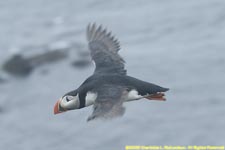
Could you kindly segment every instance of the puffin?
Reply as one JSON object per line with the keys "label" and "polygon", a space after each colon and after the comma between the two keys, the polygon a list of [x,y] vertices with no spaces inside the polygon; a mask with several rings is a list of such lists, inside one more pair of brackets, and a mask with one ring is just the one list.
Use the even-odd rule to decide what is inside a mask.
{"label": "puffin", "polygon": [[120,49],[120,44],[118,40],[111,34],[113,33],[107,31],[107,29],[102,27],[102,25],[97,25],[94,23],[88,25],[86,31],[86,35],[90,52],[90,55],[95,65],[95,69],[93,74],[84,81],[78,88],[67,93],[62,96],[56,103],[54,107],[54,114],[59,114],[67,111],[79,109],[93,105],[93,113],[86,119],[89,121],[96,119],[108,119],[118,117],[123,115],[126,110],[122,103],[132,101],[143,99],[161,101],[165,101],[165,92],[169,90],[169,88],[165,88],[158,85],[141,80],[127,75],[127,71],[125,68],[125,61],[118,53]]}

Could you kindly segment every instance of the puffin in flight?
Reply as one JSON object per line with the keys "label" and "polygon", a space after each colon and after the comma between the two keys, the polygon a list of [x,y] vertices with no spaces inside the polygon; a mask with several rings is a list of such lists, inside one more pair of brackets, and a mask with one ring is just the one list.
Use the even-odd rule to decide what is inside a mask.
{"label": "puffin in flight", "polygon": [[129,101],[138,100],[144,98],[151,100],[165,101],[164,92],[168,91],[169,89],[147,82],[143,81],[127,75],[127,72],[125,68],[125,62],[122,57],[118,53],[120,46],[119,41],[109,32],[101,26],[97,26],[94,22],[94,24],[89,24],[86,31],[89,48],[92,59],[94,61],[95,67],[94,73],[89,77],[76,89],[67,93],[59,99],[56,103],[54,107],[54,114],[58,114],[67,111],[76,109],[80,109],[88,106],[93,105],[93,110],[92,114],[88,117],[87,121],[99,118],[111,118],[121,116],[124,114],[125,110],[123,103]]}

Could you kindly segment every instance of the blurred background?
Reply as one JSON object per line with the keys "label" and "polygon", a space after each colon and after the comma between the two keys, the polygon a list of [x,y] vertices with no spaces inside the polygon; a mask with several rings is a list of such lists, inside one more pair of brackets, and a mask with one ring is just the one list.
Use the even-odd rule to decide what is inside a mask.
{"label": "blurred background", "polygon": [[[1,1],[0,3],[0,62],[1,66],[0,77],[0,149],[5,150],[37,150],[41,149],[52,150],[72,149],[81,150],[93,149],[104,150],[120,150],[125,149],[125,145],[223,145],[225,138],[225,93],[225,49],[225,0],[133,0],[116,1],[93,0],[80,1],[76,0],[19,0],[15,1],[11,0]],[[103,25],[113,32],[120,41],[122,49],[120,53],[126,61],[126,67],[128,71],[128,75],[166,87],[170,88],[166,102],[161,102],[144,100],[126,103],[126,112],[123,117],[109,121],[94,121],[87,124],[86,120],[92,111],[91,107],[72,111],[58,115],[53,115],[53,107],[57,99],[67,92],[78,87],[92,73],[94,69],[89,56],[85,35],[86,25],[91,22]]]}

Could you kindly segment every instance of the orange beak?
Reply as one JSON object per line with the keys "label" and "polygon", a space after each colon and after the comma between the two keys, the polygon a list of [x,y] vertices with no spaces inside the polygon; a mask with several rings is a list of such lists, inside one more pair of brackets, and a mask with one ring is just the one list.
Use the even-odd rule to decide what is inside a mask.
{"label": "orange beak", "polygon": [[60,100],[58,100],[55,105],[54,108],[54,114],[58,114],[63,112],[59,110]]}

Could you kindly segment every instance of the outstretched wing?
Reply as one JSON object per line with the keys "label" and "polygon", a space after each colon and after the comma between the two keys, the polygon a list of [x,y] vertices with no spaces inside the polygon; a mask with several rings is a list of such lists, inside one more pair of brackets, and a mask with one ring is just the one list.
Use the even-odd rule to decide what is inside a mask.
{"label": "outstretched wing", "polygon": [[96,25],[94,24],[89,24],[87,28],[87,39],[89,43],[89,48],[91,52],[91,56],[94,61],[96,66],[95,71],[94,73],[107,74],[113,74],[111,73],[124,75],[126,74],[126,70],[124,68],[125,64],[124,66],[125,61],[121,58],[118,52],[120,49],[120,45],[117,39],[113,38],[115,37],[111,35],[111,32],[107,32],[106,29],[103,29],[102,26],[96,27]]}
{"label": "outstretched wing", "polygon": [[127,92],[126,88],[120,86],[110,85],[106,85],[102,87],[101,86],[98,90],[97,88],[97,99],[96,99],[93,107],[93,111],[92,115],[88,117],[87,121],[88,121],[99,118],[104,118],[106,119],[121,116],[124,114],[125,110],[124,106],[123,108],[124,97],[127,93]]}

